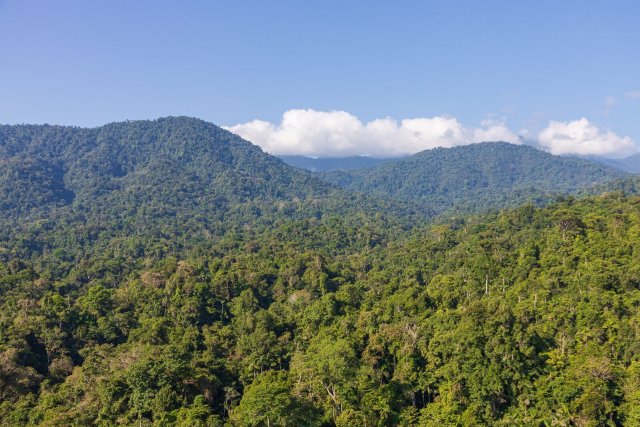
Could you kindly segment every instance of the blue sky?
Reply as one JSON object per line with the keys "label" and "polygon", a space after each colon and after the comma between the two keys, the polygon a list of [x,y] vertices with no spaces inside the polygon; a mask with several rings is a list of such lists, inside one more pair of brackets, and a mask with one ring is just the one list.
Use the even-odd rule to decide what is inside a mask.
{"label": "blue sky", "polygon": [[[537,140],[552,121],[560,123],[547,148],[560,154],[563,137],[580,139],[582,154],[624,155],[631,152],[629,141],[640,143],[640,1],[398,1],[394,2],[312,1],[46,1],[0,0],[0,123],[43,123],[91,126],[128,119],[144,119],[170,115],[191,115],[226,126],[259,122],[263,127],[245,126],[245,135],[266,138],[261,144],[275,153],[283,147],[294,147],[302,136],[284,129],[283,114],[288,111],[326,112],[343,111],[361,123],[364,130],[375,119],[393,118],[397,129],[384,137],[393,138],[402,133],[434,135],[442,122],[402,123],[406,118],[455,119],[462,136],[441,143],[454,145],[502,125],[517,135]],[[331,133],[335,122],[324,116],[328,129],[315,136],[314,149],[296,151],[308,154],[384,154],[389,141],[360,149],[361,140],[375,137],[367,130],[355,136]],[[589,134],[599,145],[614,144],[616,149],[583,151]],[[449,136],[457,132],[455,125],[444,128]],[[333,144],[347,149],[322,151]],[[404,151],[417,149],[407,139]],[[316,121],[307,115],[304,123]]]}

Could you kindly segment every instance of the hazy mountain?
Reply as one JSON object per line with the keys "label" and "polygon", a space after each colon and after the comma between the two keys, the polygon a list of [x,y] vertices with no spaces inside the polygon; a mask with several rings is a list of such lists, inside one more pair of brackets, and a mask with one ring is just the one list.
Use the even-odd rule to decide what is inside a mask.
{"label": "hazy mountain", "polygon": [[529,146],[504,143],[483,143],[450,148],[441,148],[424,151],[407,158],[364,169],[326,172],[321,175],[330,182],[350,190],[417,202],[438,212],[452,209],[477,211],[497,207],[515,206],[527,201],[542,201],[556,194],[569,194],[625,177],[625,173],[608,166],[577,158],[554,156]]}
{"label": "hazy mountain", "polygon": [[594,158],[593,160],[621,170],[630,173],[636,174],[640,174],[640,153],[639,153],[620,159]]}
{"label": "hazy mountain", "polygon": [[288,155],[277,156],[289,165],[313,171],[349,170],[353,169],[370,167],[391,161],[398,160],[397,158],[379,158],[359,156],[336,158],[313,158],[304,156]]}

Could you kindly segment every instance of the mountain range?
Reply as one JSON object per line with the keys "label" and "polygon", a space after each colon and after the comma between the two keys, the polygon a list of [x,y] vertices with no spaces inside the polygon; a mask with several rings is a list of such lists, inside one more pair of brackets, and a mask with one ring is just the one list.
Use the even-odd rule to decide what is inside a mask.
{"label": "mountain range", "polygon": [[[500,143],[485,143],[447,149],[433,149],[402,159],[351,158],[347,159],[313,159],[312,165],[299,157],[286,157],[287,161],[319,170],[340,169],[312,174],[290,167],[280,160],[264,153],[257,147],[214,125],[195,119],[179,117],[145,121],[115,123],[92,129],[42,125],[0,126],[0,201],[4,218],[37,219],[59,215],[66,216],[78,212],[110,221],[119,218],[142,220],[151,210],[154,216],[181,223],[205,216],[210,223],[222,221],[233,211],[248,213],[247,205],[259,204],[261,213],[287,210],[294,201],[341,200],[337,205],[348,205],[352,196],[341,193],[337,188],[377,196],[395,204],[402,202],[418,205],[430,215],[449,210],[477,211],[518,205],[525,201],[545,200],[557,194],[573,193],[625,177],[625,173],[608,166],[582,159],[554,156],[531,147]],[[179,218],[186,211],[188,218]]]}
{"label": "mountain range", "polygon": [[[145,235],[156,240],[160,238],[168,245],[176,245],[188,235],[191,242],[197,237],[205,241],[232,232],[246,232],[253,227],[261,228],[283,219],[323,218],[324,213],[356,218],[359,212],[392,212],[406,207],[369,197],[354,197],[306,172],[288,165],[235,135],[212,124],[186,117],[115,123],[92,129],[43,125],[0,126],[0,133],[0,239],[25,254],[52,245],[52,234],[61,240],[71,240],[81,245],[134,235]],[[19,242],[15,238],[18,234],[24,238]]]}
{"label": "mountain range", "polygon": [[627,177],[626,173],[609,166],[583,159],[554,156],[528,146],[503,143],[483,143],[453,148],[428,150],[403,159],[314,159],[312,164],[289,156],[288,161],[320,169],[344,168],[314,173],[287,165],[284,161],[264,153],[256,146],[213,124],[187,117],[171,117],[150,121],[131,121],[90,128],[37,125],[0,126],[0,204],[3,241],[9,242],[16,234],[25,233],[31,238],[22,244],[32,248],[46,248],[44,230],[61,229],[61,236],[80,226],[88,238],[75,240],[90,242],[99,237],[134,235],[164,236],[173,245],[179,236],[220,237],[233,230],[267,226],[278,220],[338,215],[347,218],[384,212],[398,224],[424,221],[442,213],[480,212],[514,206],[527,202],[542,204],[562,195],[588,192]]}
{"label": "mountain range", "polygon": [[312,172],[291,166],[214,124],[186,117],[114,123],[92,129],[43,125],[0,126],[0,426],[118,425],[204,427],[280,425],[321,426],[640,425],[640,314],[640,221],[639,178],[605,165],[584,159],[554,156],[526,146],[490,142],[430,151],[364,168],[346,169],[363,159],[346,162],[342,170]]}

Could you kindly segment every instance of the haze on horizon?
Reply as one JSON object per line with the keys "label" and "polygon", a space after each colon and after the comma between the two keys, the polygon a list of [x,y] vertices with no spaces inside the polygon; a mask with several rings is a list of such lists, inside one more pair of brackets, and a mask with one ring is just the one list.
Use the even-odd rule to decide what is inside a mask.
{"label": "haze on horizon", "polygon": [[94,126],[114,121],[188,115],[223,125],[274,154],[300,154],[320,157],[357,155],[399,156],[438,146],[455,146],[486,140],[531,141],[551,153],[621,157],[636,152],[640,134],[640,60],[637,55],[639,3],[628,0],[610,3],[558,2],[407,2],[400,5],[386,2],[304,4],[296,2],[194,2],[187,5],[161,1],[90,3],[77,0],[20,2],[16,0],[0,0],[1,65],[0,70],[0,124],[43,123]]}

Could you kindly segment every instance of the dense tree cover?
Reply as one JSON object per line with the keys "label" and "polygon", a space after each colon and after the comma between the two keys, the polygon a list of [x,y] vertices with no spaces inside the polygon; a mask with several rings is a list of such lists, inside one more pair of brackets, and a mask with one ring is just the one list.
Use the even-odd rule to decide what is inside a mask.
{"label": "dense tree cover", "polygon": [[333,158],[314,158],[296,155],[280,155],[279,158],[289,165],[313,171],[349,170],[369,167],[396,160],[398,158],[381,158],[362,156],[343,157]]}
{"label": "dense tree cover", "polygon": [[640,423],[640,310],[640,199],[637,179],[597,187],[605,196],[560,200],[543,209],[531,204],[481,217],[450,218],[424,224],[431,212],[387,200],[347,194],[269,156],[220,128],[189,118],[172,118],[149,122],[120,123],[94,129],[36,126],[0,127],[0,425],[274,426],[497,425],[634,425]]}
{"label": "dense tree cover", "polygon": [[416,230],[412,235],[372,245],[363,242],[339,253],[328,248],[339,246],[342,236],[360,232],[338,223],[310,236],[307,225],[293,223],[249,238],[229,239],[208,255],[178,253],[157,260],[139,259],[122,268],[121,260],[99,259],[78,264],[62,274],[40,265],[37,259],[12,259],[0,266],[1,315],[0,320],[0,420],[3,425],[116,425],[407,425],[633,425],[640,422],[640,329],[640,263],[640,198],[615,194],[576,201],[568,200],[540,210],[529,205],[489,217],[454,221]]}
{"label": "dense tree cover", "polygon": [[146,121],[116,123],[93,129],[52,126],[0,126],[0,157],[3,161],[0,180],[4,217],[12,215],[49,217],[56,207],[72,208],[63,210],[59,215],[81,212],[85,215],[134,218],[141,216],[166,217],[198,214],[216,218],[212,211],[224,220],[223,214],[245,203],[287,201],[325,197],[331,191],[330,187],[295,169],[286,167],[280,160],[264,154],[259,148],[220,128],[199,120],[181,117]]}
{"label": "dense tree cover", "polygon": [[577,158],[554,156],[529,146],[504,143],[482,143],[452,148],[440,148],[424,151],[407,158],[363,169],[327,172],[320,175],[328,181],[350,190],[408,201],[416,202],[437,212],[475,212],[507,207],[515,207],[528,201],[538,205],[549,202],[558,194],[569,194],[586,190],[594,186],[624,178],[626,174],[612,167]]}
{"label": "dense tree cover", "polygon": [[321,220],[326,212],[352,218],[362,212],[374,215],[381,211],[397,219],[396,226],[401,228],[430,216],[431,211],[365,196],[350,195],[262,152],[259,148],[216,126],[197,119],[178,117],[146,121],[115,123],[92,129],[43,125],[0,126],[0,260],[3,253],[13,253],[23,257],[60,250],[64,259],[81,252],[100,253],[105,251],[103,243],[119,241],[122,248],[129,236],[144,236],[146,241],[121,249],[152,255],[214,241],[229,233],[241,234],[273,226],[277,222],[314,217]]}
{"label": "dense tree cover", "polygon": [[630,156],[620,159],[596,158],[592,159],[594,160],[630,173],[636,174],[640,173],[640,153],[637,153]]}

